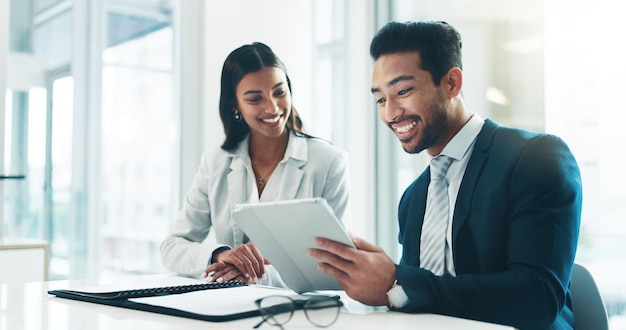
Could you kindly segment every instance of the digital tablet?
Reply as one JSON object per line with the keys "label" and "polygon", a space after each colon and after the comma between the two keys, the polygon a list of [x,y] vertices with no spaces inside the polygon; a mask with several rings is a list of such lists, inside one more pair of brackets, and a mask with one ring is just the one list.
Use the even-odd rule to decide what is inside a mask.
{"label": "digital tablet", "polygon": [[354,247],[354,245],[343,227],[335,216],[333,211],[324,198],[311,198],[282,201],[241,204],[233,206],[232,215],[235,222],[277,270],[288,287],[298,293],[320,290],[342,290],[337,280],[331,276],[318,270],[317,265],[320,261],[311,257],[307,254],[308,249],[316,247],[314,241],[315,237],[322,237]]}

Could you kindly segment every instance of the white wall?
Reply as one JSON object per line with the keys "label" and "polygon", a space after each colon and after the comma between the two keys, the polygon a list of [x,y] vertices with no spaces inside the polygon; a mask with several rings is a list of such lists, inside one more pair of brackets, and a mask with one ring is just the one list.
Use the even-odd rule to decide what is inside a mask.
{"label": "white wall", "polygon": [[[346,86],[345,105],[347,113],[344,117],[347,122],[346,126],[347,134],[347,149],[350,156],[352,216],[352,232],[372,242],[376,240],[376,205],[375,194],[377,190],[375,176],[375,148],[376,142],[375,125],[382,125],[379,119],[375,99],[370,92],[371,86],[371,74],[373,62],[369,54],[369,45],[375,31],[374,24],[374,0],[348,0],[346,10],[349,14],[349,19],[346,35],[346,58],[350,59],[347,66],[346,75],[347,84]],[[398,220],[392,216],[395,212],[384,212],[387,216],[378,220],[386,226],[393,227]],[[398,243],[394,232],[392,242],[382,241],[376,242],[384,248]]]}
{"label": "white wall", "polygon": [[200,0],[187,0],[176,2],[180,15],[174,15],[174,24],[177,35],[174,39],[177,44],[175,48],[180,50],[174,63],[179,66],[175,71],[180,73],[177,77],[179,89],[177,99],[181,108],[180,157],[180,180],[179,191],[173,193],[180,195],[181,204],[190,186],[194,176],[198,168],[202,152],[205,146],[203,120],[205,113],[204,105],[207,101],[204,97],[205,90],[204,77],[204,21],[204,9],[211,4]]}
{"label": "white wall", "polygon": [[[205,37],[204,63],[205,81],[205,92],[204,137],[205,147],[221,146],[224,136],[218,108],[221,67],[225,59],[230,52],[241,45],[259,41],[269,45],[286,65],[294,89],[293,101],[295,106],[305,112],[311,108],[312,82],[312,71],[311,12],[312,2],[308,0],[268,0],[262,1],[231,0],[216,2],[206,2],[205,9],[204,31]],[[305,123],[307,118],[303,116]]]}

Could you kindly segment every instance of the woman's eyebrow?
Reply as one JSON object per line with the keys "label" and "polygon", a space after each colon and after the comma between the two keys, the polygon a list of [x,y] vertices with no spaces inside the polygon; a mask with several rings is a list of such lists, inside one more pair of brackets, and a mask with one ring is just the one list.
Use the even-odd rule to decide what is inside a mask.
{"label": "woman's eyebrow", "polygon": [[[244,91],[243,95],[254,94],[259,94],[263,93],[259,90],[249,90],[245,92]],[[273,90],[279,87],[284,84],[284,82],[280,82],[278,83],[272,87],[272,91]]]}

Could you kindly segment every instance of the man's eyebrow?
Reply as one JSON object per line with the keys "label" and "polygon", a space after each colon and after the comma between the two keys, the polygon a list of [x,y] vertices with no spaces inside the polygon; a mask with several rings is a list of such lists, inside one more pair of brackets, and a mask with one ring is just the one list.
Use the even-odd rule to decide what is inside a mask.
{"label": "man's eyebrow", "polygon": [[[249,90],[245,92],[244,91],[243,95],[252,94],[258,94],[263,93],[259,90]],[[277,88],[284,84],[284,82],[280,82],[278,83],[272,87],[272,90]]]}
{"label": "man's eyebrow", "polygon": [[[414,80],[415,78],[414,76],[408,75],[402,75],[390,81],[387,85],[389,87],[394,85],[401,81]],[[380,92],[380,90],[381,89],[372,87],[371,90],[372,93]]]}

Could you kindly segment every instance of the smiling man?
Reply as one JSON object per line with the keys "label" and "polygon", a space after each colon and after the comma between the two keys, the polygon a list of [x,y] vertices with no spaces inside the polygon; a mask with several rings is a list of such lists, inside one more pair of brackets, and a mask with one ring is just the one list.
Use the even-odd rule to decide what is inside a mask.
{"label": "smiling man", "polygon": [[520,329],[574,329],[569,283],[579,234],[582,194],[580,173],[575,159],[565,143],[554,135],[503,127],[470,111],[462,97],[463,78],[460,34],[446,22],[391,22],[381,29],[371,42],[370,51],[374,61],[371,90],[378,105],[380,118],[398,138],[404,150],[409,153],[428,152],[432,163],[405,191],[398,206],[399,240],[403,247],[402,260],[396,265],[379,247],[354,237],[355,249],[319,237],[316,241],[318,248],[310,251],[312,257],[320,259],[319,269],[338,279],[350,297],[369,305],[387,305],[402,312],[440,314],[514,326]]}

